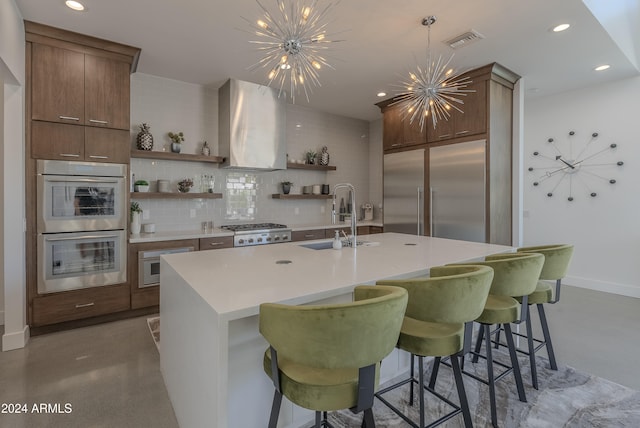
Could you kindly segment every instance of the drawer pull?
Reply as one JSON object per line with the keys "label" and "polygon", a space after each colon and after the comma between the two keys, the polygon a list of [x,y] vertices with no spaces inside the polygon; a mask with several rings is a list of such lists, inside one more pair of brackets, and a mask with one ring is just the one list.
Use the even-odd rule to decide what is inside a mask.
{"label": "drawer pull", "polygon": [[76,117],[63,116],[59,116],[59,119],[64,120],[66,120],[79,121],[80,119]]}
{"label": "drawer pull", "polygon": [[313,238],[316,236],[313,234],[307,234],[303,237],[308,238]]}
{"label": "drawer pull", "polygon": [[460,131],[456,132],[456,135],[460,135],[469,133],[469,131],[467,130],[463,130],[465,131]]}
{"label": "drawer pull", "polygon": [[403,145],[400,143],[395,143],[391,145],[391,147],[395,147]]}
{"label": "drawer pull", "polygon": [[447,138],[451,136],[451,134],[443,134],[445,135],[440,135],[439,137],[440,139]]}
{"label": "drawer pull", "polygon": [[96,304],[93,302],[89,302],[91,303],[81,304],[76,304],[75,307],[76,309],[88,307],[94,306]]}
{"label": "drawer pull", "polygon": [[224,242],[212,242],[208,244],[211,246],[215,246],[224,245]]}
{"label": "drawer pull", "polygon": [[77,158],[81,156],[79,154],[75,154],[61,153],[60,156],[63,157],[70,157]]}
{"label": "drawer pull", "polygon": [[104,124],[104,125],[108,124],[108,121],[99,120],[91,119],[88,121],[91,123],[100,124]]}
{"label": "drawer pull", "polygon": [[93,159],[108,159],[109,157],[107,156],[93,155],[88,156]]}

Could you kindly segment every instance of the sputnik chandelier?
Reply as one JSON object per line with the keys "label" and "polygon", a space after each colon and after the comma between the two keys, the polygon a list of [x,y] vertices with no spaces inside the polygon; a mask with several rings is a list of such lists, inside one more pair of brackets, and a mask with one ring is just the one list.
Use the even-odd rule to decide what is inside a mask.
{"label": "sputnik chandelier", "polygon": [[267,86],[278,85],[281,92],[285,89],[285,85],[288,80],[289,92],[293,103],[297,92],[303,91],[308,102],[312,90],[311,86],[321,87],[318,72],[323,67],[333,68],[321,53],[327,50],[330,44],[341,40],[328,40],[326,30],[327,23],[326,19],[333,4],[329,4],[321,10],[317,6],[318,0],[276,0],[278,8],[277,13],[272,13],[257,0],[264,13],[263,17],[254,22],[247,20],[253,27],[253,33],[261,38],[250,42],[258,45],[258,49],[263,52],[263,58],[248,69],[253,71],[259,68],[267,69]]}
{"label": "sputnik chandelier", "polygon": [[446,62],[440,55],[437,60],[432,60],[432,53],[430,47],[430,33],[431,27],[436,21],[436,16],[427,16],[422,20],[422,24],[428,27],[427,64],[425,68],[417,64],[416,71],[409,72],[409,78],[402,80],[398,86],[402,88],[397,95],[393,104],[402,104],[402,120],[409,120],[412,124],[418,117],[421,130],[424,129],[425,119],[430,116],[435,129],[438,120],[447,120],[451,117],[450,109],[453,108],[463,114],[463,110],[455,104],[465,104],[458,96],[465,96],[475,90],[464,89],[472,82],[468,77],[462,77],[449,68],[453,55]]}

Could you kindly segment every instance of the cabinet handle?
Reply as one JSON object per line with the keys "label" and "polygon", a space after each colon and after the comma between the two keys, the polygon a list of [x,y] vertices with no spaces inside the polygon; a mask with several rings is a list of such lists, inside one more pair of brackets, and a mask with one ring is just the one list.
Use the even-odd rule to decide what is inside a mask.
{"label": "cabinet handle", "polygon": [[79,121],[80,119],[76,117],[63,116],[59,116],[59,119],[64,120],[66,120]]}
{"label": "cabinet handle", "polygon": [[451,134],[443,134],[445,135],[440,135],[439,137],[440,139],[447,138],[451,136]]}
{"label": "cabinet handle", "polygon": [[79,154],[75,154],[61,153],[60,156],[63,157],[70,157],[77,158],[81,156]]}
{"label": "cabinet handle", "polygon": [[395,143],[390,146],[392,147],[400,146],[403,144],[399,143]]}
{"label": "cabinet handle", "polygon": [[469,133],[469,131],[467,130],[463,130],[465,131],[460,131],[456,132],[456,135],[460,135]]}
{"label": "cabinet handle", "polygon": [[108,121],[99,120],[91,119],[89,121],[90,123],[103,124],[105,125],[108,124]]}
{"label": "cabinet handle", "polygon": [[305,234],[304,237],[307,238],[312,238],[316,236],[313,234]]}
{"label": "cabinet handle", "polygon": [[217,246],[222,245],[225,243],[223,242],[212,242],[208,245],[213,246]]}
{"label": "cabinet handle", "polygon": [[88,307],[94,306],[96,304],[93,302],[89,302],[91,303],[81,304],[76,304],[75,307],[76,309]]}
{"label": "cabinet handle", "polygon": [[88,157],[95,159],[107,159],[110,157],[106,156],[95,155],[91,155]]}

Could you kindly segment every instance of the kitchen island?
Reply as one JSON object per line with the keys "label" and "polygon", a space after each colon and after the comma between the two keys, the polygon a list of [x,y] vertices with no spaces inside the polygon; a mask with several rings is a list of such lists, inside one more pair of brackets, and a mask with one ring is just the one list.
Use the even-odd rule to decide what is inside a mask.
{"label": "kitchen island", "polygon": [[[493,253],[511,251],[513,247],[391,233],[358,237],[364,244],[356,248],[314,250],[307,245],[324,241],[311,241],[168,255],[161,259],[161,331],[160,354],[163,377],[178,421],[182,428],[210,427],[225,428],[267,426],[274,386],[262,370],[262,356],[267,344],[258,331],[259,305],[264,302],[293,304],[328,303],[350,301],[353,288],[360,284],[373,284],[379,279],[406,278],[428,274],[430,267],[455,262],[474,260]],[[278,426],[295,428],[313,417],[311,412],[292,405],[284,399]],[[395,350],[382,366],[381,381],[385,381],[408,368],[407,356]]]}

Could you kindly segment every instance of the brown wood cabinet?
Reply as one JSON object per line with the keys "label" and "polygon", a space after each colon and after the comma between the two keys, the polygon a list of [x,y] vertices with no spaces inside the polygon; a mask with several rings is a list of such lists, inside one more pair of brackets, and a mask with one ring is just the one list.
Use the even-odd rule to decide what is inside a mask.
{"label": "brown wood cabinet", "polygon": [[128,131],[113,129],[103,129],[49,122],[31,121],[31,158],[36,159],[49,159],[120,163],[129,163],[129,155],[130,135]]}
{"label": "brown wood cabinet", "polygon": [[228,248],[234,248],[234,240],[233,236],[226,236],[224,237],[220,237],[200,238],[199,243],[199,251],[210,250]]}
{"label": "brown wood cabinet", "polygon": [[401,104],[392,104],[394,100],[389,100],[376,104],[382,108],[383,116],[383,150],[389,150],[426,143],[426,122],[424,128],[420,127],[419,119],[414,120],[412,123],[407,119],[403,119],[402,108]]}
{"label": "brown wood cabinet", "polygon": [[130,301],[128,284],[109,286],[63,292],[39,296],[32,299],[33,313],[31,326],[40,326],[75,320],[123,311],[130,309]]}
{"label": "brown wood cabinet", "polygon": [[451,117],[447,120],[439,120],[434,128],[432,122],[428,121],[426,130],[427,142],[431,143],[485,133],[487,129],[487,94],[488,76],[480,76],[472,77],[472,82],[467,88],[475,92],[469,93],[464,97],[460,97],[465,103],[457,106],[464,112],[461,113],[453,108],[450,109]]}
{"label": "brown wood cabinet", "polygon": [[325,229],[313,229],[315,230],[293,231],[291,240],[292,242],[308,240],[325,239]]}
{"label": "brown wood cabinet", "polygon": [[36,120],[129,130],[130,104],[130,63],[113,59],[87,54],[42,43],[33,43],[31,60],[32,108],[31,119]]}
{"label": "brown wood cabinet", "polygon": [[357,226],[357,235],[363,235],[374,234],[383,233],[383,228],[378,226]]}
{"label": "brown wood cabinet", "polygon": [[131,307],[130,270],[126,283],[48,294],[39,294],[37,288],[37,267],[40,262],[37,250],[36,194],[36,159],[52,159],[103,162],[129,163],[130,149],[130,74],[136,70],[140,49],[32,22],[25,20],[25,132],[26,154],[25,160],[26,240],[27,324],[34,326],[44,326],[77,320],[73,325],[92,322],[78,320],[111,314],[124,317]]}

